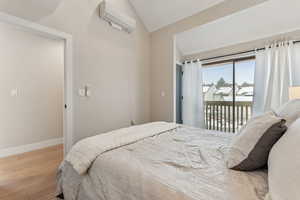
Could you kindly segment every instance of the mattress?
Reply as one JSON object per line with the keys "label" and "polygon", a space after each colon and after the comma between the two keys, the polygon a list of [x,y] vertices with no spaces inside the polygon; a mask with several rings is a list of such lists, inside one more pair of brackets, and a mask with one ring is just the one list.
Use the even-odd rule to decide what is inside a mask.
{"label": "mattress", "polygon": [[225,165],[225,155],[233,136],[233,134],[219,132],[187,127],[182,127],[162,134],[147,138],[141,141],[109,151],[99,156],[92,164],[86,175],[79,175],[68,162],[64,162],[61,166],[58,175],[58,190],[64,194],[65,199],[70,200],[263,200],[268,190],[267,185],[267,172],[263,170],[252,172],[240,172],[227,169]]}

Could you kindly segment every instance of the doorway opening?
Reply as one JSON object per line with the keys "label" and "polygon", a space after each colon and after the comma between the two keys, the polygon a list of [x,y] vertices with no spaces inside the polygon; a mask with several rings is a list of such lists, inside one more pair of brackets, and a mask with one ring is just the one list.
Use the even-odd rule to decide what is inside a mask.
{"label": "doorway opening", "polygon": [[0,181],[2,186],[0,194],[0,199],[55,199],[56,181],[56,172],[64,156],[70,149],[73,143],[73,98],[72,73],[73,69],[72,62],[72,36],[68,34],[6,14],[0,12],[0,92],[0,118],[1,122],[0,131]]}
{"label": "doorway opening", "polygon": [[0,52],[1,60],[1,97],[1,104],[2,122],[6,125],[1,128],[1,133],[2,137],[0,147],[0,157],[5,157],[62,143],[64,144],[64,153],[68,152],[73,143],[73,122],[72,65],[72,36],[68,34],[12,16],[0,12],[0,19],[1,39],[2,47]]}
{"label": "doorway opening", "polygon": [[252,116],[252,112],[254,92],[255,57],[251,56],[252,57],[240,58],[204,64],[202,70],[203,80],[202,84],[204,101],[204,113],[205,129],[214,130],[225,132],[236,132],[242,128]]}

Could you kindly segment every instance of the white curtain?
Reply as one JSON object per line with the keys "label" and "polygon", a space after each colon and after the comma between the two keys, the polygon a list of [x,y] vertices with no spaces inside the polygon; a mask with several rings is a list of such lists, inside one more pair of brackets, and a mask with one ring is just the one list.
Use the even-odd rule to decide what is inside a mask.
{"label": "white curtain", "polygon": [[270,47],[266,47],[266,50],[257,52],[256,55],[255,83],[254,96],[254,104],[253,109],[254,115],[257,115],[267,111],[273,110],[277,108],[289,100],[289,88],[292,83],[292,69],[294,64],[293,51],[294,46],[292,42],[281,42],[283,43],[274,44]]}
{"label": "white curtain", "polygon": [[188,64],[184,64],[183,68],[182,91],[183,95],[182,108],[182,116],[183,124],[190,126],[196,127],[203,128],[205,127],[204,120],[203,100],[202,83],[202,67],[200,62],[194,63],[193,62]]}

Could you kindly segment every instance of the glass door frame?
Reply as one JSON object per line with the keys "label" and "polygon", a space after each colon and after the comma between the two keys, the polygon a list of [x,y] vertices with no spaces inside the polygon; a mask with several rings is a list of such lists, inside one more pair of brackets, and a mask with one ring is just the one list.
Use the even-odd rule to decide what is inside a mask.
{"label": "glass door frame", "polygon": [[236,80],[236,63],[239,62],[250,60],[255,60],[256,57],[253,55],[249,56],[248,56],[236,58],[221,60],[217,61],[209,62],[202,64],[202,67],[208,67],[210,66],[223,64],[228,63],[232,63],[232,65],[233,71],[232,69],[233,77],[233,89],[232,87],[233,94],[233,98],[232,103],[233,107],[232,112],[232,119],[233,123],[232,132],[235,133],[237,128],[236,125],[236,121],[235,123],[236,117]]}

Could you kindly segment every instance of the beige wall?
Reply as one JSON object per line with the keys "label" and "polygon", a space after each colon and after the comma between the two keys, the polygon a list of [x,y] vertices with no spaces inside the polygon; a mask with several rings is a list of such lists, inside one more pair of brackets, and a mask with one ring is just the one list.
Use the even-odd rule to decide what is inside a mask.
{"label": "beige wall", "polygon": [[64,52],[64,42],[45,38],[35,34],[18,29],[11,25],[0,23],[0,42],[1,46],[0,51],[0,119],[1,123],[0,128],[0,149],[35,143],[63,137],[63,98]]}
{"label": "beige wall", "polygon": [[[29,19],[44,25],[72,34],[74,41],[74,93],[75,113],[74,117],[75,135],[75,140],[129,125],[132,117],[137,124],[150,121],[150,84],[149,80],[150,66],[150,36],[127,0],[110,0],[113,4],[125,13],[137,19],[137,28],[134,33],[129,34],[113,29],[105,22],[98,17],[98,6],[101,0],[56,0],[46,9],[41,5],[23,5],[26,0],[3,0],[0,4],[0,10],[18,16]],[[77,95],[77,90],[87,84],[91,85],[92,95],[90,98],[82,98]],[[50,2],[54,0],[48,0],[45,2]],[[25,12],[22,7],[26,8]]]}
{"label": "beige wall", "polygon": [[174,24],[170,25],[151,34],[151,120],[154,121],[160,120],[173,121],[173,115],[174,101],[173,96],[173,80],[174,52],[174,36],[176,34],[190,29],[210,22],[233,13],[250,7],[265,1],[265,0],[228,0],[200,13],[180,21]]}
{"label": "beige wall", "polygon": [[[160,120],[173,121],[173,78],[174,50],[173,39],[175,34],[182,32],[255,5],[266,0],[228,0],[205,11],[159,30],[150,35],[146,30],[127,0],[111,0],[114,4],[129,15],[138,18],[137,30],[129,35],[111,28],[98,17],[98,6],[101,0],[55,0],[48,8],[28,5],[24,2],[29,0],[2,0],[0,4],[0,10],[14,15],[29,19],[47,26],[72,34],[74,38],[74,67],[75,73],[74,77],[75,123],[75,140],[88,136],[129,125],[131,117],[138,123]],[[92,97],[87,99],[77,96],[77,90],[86,84],[92,85]]]}

